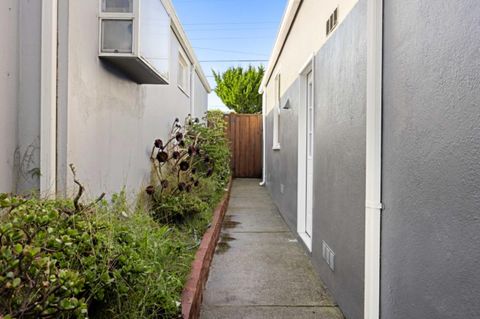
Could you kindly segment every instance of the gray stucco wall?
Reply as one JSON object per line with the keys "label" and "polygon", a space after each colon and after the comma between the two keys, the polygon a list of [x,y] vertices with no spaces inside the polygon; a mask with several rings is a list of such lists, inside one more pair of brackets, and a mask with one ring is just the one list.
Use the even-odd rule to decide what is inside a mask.
{"label": "gray stucco wall", "polygon": [[281,105],[285,104],[288,99],[292,108],[287,110],[282,109],[280,116],[280,122],[279,141],[281,146],[281,150],[273,150],[273,124],[274,114],[273,110],[266,116],[266,156],[267,168],[266,172],[267,186],[273,199],[284,219],[292,230],[296,233],[297,225],[297,176],[298,172],[297,168],[298,156],[298,108],[300,103],[299,88],[299,81],[296,81],[286,92],[282,97]]}
{"label": "gray stucco wall", "polygon": [[[183,120],[190,111],[190,99],[177,87],[177,74],[179,43],[172,31],[171,38],[170,85],[139,85],[126,78],[120,71],[98,59],[98,0],[69,1],[68,40],[68,87],[64,88],[68,110],[66,116],[68,124],[63,129],[67,136],[66,162],[76,164],[79,179],[83,181],[91,196],[95,196],[102,192],[112,193],[120,191],[125,185],[129,194],[133,194],[149,183],[150,169],[149,154],[155,138],[166,138],[175,116]],[[67,193],[71,193],[74,187],[69,171],[65,169],[59,174],[67,178]]]}
{"label": "gray stucco wall", "polygon": [[14,160],[14,156],[16,145],[17,119],[17,93],[18,71],[18,4],[16,0],[0,1],[0,28],[2,32],[1,42],[10,44],[2,47],[0,51],[0,193],[5,192],[12,192],[15,187]]}
{"label": "gray stucco wall", "polygon": [[385,0],[384,97],[383,188],[384,212],[382,226],[382,243],[381,304],[382,318],[395,319],[420,318],[425,319],[480,318],[480,249],[480,105],[480,7],[477,0],[449,1]]}
{"label": "gray stucco wall", "polygon": [[[360,0],[327,42],[318,53],[316,59],[316,89],[315,146],[313,242],[313,261],[322,278],[331,290],[345,315],[348,319],[363,318],[365,194],[366,83],[366,1]],[[335,253],[335,272],[331,270],[322,258],[322,241],[326,242]]]}
{"label": "gray stucco wall", "polygon": [[[316,55],[315,67],[315,137],[313,227],[313,242],[312,259],[315,267],[333,294],[347,317],[354,319],[363,317],[364,261],[365,163],[365,143],[366,121],[365,115],[366,95],[366,1],[361,0]],[[281,151],[272,151],[273,112],[267,116],[266,124],[267,168],[267,186],[275,202],[291,229],[296,233],[297,227],[297,190],[298,110],[302,105],[300,98],[300,80],[297,80],[282,97],[282,106],[289,98],[292,109],[282,110],[280,137]],[[322,243],[323,239],[335,253],[335,272],[332,272],[322,258]],[[284,193],[280,190],[283,183]]]}

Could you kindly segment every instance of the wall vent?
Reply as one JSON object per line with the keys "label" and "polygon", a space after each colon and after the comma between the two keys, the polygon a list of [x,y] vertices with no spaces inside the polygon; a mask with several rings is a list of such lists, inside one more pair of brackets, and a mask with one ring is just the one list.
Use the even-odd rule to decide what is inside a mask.
{"label": "wall vent", "polygon": [[335,267],[335,255],[332,249],[327,245],[325,241],[322,241],[322,256],[323,258],[326,262],[331,270],[334,271]]}
{"label": "wall vent", "polygon": [[326,34],[327,36],[335,29],[338,24],[338,7],[337,7],[326,22]]}

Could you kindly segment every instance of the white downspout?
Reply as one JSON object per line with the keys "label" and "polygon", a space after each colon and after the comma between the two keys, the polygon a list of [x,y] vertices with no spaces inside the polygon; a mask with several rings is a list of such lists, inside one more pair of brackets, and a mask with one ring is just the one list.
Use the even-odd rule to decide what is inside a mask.
{"label": "white downspout", "polygon": [[367,47],[367,93],[366,124],[367,128],[366,137],[366,190],[365,231],[365,274],[364,319],[380,319],[380,269],[381,217],[383,206],[381,202],[382,158],[382,87],[383,43],[383,0],[368,0],[367,27],[368,42]]}
{"label": "white downspout", "polygon": [[267,181],[266,180],[266,169],[267,165],[266,160],[266,93],[263,89],[262,100],[262,113],[263,139],[263,160],[262,177],[262,181],[259,186],[265,186]]}
{"label": "white downspout", "polygon": [[41,103],[40,149],[40,168],[41,172],[40,183],[40,191],[41,195],[51,197],[55,196],[56,192],[56,110],[57,88],[57,23],[58,19],[57,10],[57,0],[42,0],[42,7],[41,40]]}

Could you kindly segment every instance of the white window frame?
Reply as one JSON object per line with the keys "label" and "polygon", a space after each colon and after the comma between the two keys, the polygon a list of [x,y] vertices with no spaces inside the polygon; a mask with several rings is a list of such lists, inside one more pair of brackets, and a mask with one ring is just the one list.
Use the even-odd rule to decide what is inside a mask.
{"label": "white window frame", "polygon": [[[133,0],[133,8],[132,12],[103,12],[102,4],[103,0],[99,0],[99,38],[98,36],[99,44],[99,56],[110,56],[113,54],[120,57],[133,57],[139,55],[139,47],[138,43],[139,37],[139,18],[140,4],[139,0]],[[103,37],[102,30],[102,22],[105,20],[121,20],[132,21],[133,30],[132,31],[132,53],[119,53],[104,51],[102,49],[102,43]]]}
{"label": "white window frame", "polygon": [[[114,60],[121,59],[129,59],[139,61],[142,65],[143,68],[147,68],[149,73],[155,75],[156,80],[161,82],[154,84],[169,84],[171,68],[171,61],[172,57],[170,52],[171,39],[168,40],[169,64],[168,70],[166,74],[162,74],[162,71],[156,68],[145,58],[141,56],[140,51],[141,44],[140,41],[140,20],[141,22],[140,3],[143,0],[133,0],[133,8],[132,12],[104,12],[102,6],[102,0],[98,0],[98,8],[99,12],[98,19],[99,22],[98,27],[98,54],[100,58],[110,59]],[[102,51],[102,42],[103,38],[102,29],[102,22],[105,20],[122,20],[133,21],[132,26],[133,26],[132,35],[132,53],[110,52]],[[170,18],[170,15],[166,7],[161,0],[159,0],[165,10]],[[146,84],[153,84],[149,82]],[[171,23],[171,17],[170,19],[170,25]]]}
{"label": "white window frame", "polygon": [[272,149],[277,151],[281,149],[280,139],[281,119],[281,73],[279,69],[276,74],[274,78],[274,97],[275,101],[274,108],[273,139],[273,145]]}
{"label": "white window frame", "polygon": [[[190,98],[191,80],[191,74],[190,69],[191,65],[189,60],[186,55],[182,50],[179,50],[178,56],[177,71],[177,85],[180,90],[186,95]],[[180,75],[181,69],[183,69],[184,83],[180,83]]]}

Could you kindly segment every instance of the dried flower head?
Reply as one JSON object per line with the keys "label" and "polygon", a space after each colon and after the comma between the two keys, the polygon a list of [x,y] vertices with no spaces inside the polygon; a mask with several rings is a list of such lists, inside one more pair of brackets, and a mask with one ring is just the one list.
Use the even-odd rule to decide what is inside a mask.
{"label": "dried flower head", "polygon": [[192,168],[191,172],[192,174],[196,174],[197,170],[196,168]]}
{"label": "dried flower head", "polygon": [[196,150],[194,146],[192,145],[188,147],[188,152],[189,156],[191,156],[195,154],[196,152]]}
{"label": "dried flower head", "polygon": [[179,159],[180,157],[180,152],[176,151],[175,150],[172,154],[172,158],[175,159]]}
{"label": "dried flower head", "polygon": [[186,161],[182,161],[179,166],[180,168],[181,169],[179,170],[186,171],[188,170],[190,166],[188,162]]}
{"label": "dried flower head", "polygon": [[188,184],[186,187],[186,190],[189,194],[192,190],[192,185]]}
{"label": "dried flower head", "polygon": [[146,193],[149,195],[153,195],[155,193],[155,189],[154,186],[148,186],[146,189]]}
{"label": "dried flower head", "polygon": [[178,184],[178,189],[181,191],[185,191],[186,187],[186,184],[183,182],[182,182]]}
{"label": "dried flower head", "polygon": [[156,139],[154,143],[155,147],[158,148],[163,148],[163,141],[160,139]]}
{"label": "dried flower head", "polygon": [[168,188],[169,184],[168,180],[162,180],[161,183],[162,188]]}
{"label": "dried flower head", "polygon": [[183,140],[183,134],[180,132],[178,132],[175,137],[177,141],[181,142],[179,141]]}
{"label": "dried flower head", "polygon": [[166,152],[162,151],[163,152],[158,152],[156,159],[161,163],[165,163],[168,159],[168,154]]}
{"label": "dried flower head", "polygon": [[183,140],[181,140],[178,145],[183,148],[184,146],[185,148],[185,141]]}

